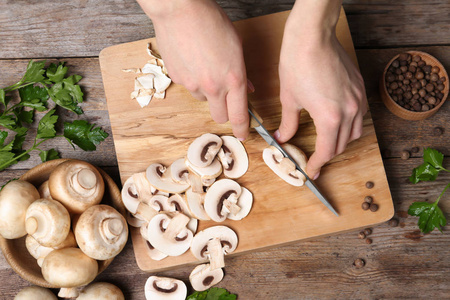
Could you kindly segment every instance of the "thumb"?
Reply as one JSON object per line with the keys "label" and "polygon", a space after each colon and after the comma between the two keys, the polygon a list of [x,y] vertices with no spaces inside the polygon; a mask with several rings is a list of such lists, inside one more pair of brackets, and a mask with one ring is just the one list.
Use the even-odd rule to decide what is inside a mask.
{"label": "thumb", "polygon": [[285,143],[294,136],[297,131],[299,124],[300,114],[300,110],[295,107],[288,107],[288,105],[282,105],[282,112],[281,123],[278,130],[274,134],[275,139],[280,143]]}

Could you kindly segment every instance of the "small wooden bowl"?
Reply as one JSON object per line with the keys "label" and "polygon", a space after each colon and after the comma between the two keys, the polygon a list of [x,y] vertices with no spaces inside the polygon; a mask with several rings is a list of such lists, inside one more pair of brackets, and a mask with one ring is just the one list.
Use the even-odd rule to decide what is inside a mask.
{"label": "small wooden bowl", "polygon": [[445,88],[442,92],[444,95],[440,103],[432,109],[427,111],[418,112],[409,110],[401,106],[394,101],[389,94],[387,90],[385,78],[387,72],[393,61],[399,58],[399,54],[392,58],[386,66],[384,70],[383,74],[380,80],[380,85],[379,85],[381,97],[383,102],[390,111],[394,114],[404,119],[411,120],[422,120],[427,118],[435,114],[445,102],[448,96],[449,92],[449,86],[450,84],[448,75],[443,65],[434,57],[427,53],[419,51],[407,51],[404,53],[409,53],[411,56],[418,55],[429,65],[433,66],[437,66],[440,68],[439,77],[444,77],[447,79],[444,83]]}
{"label": "small wooden bowl", "polygon": [[[6,260],[19,276],[33,284],[43,287],[50,288],[60,288],[49,283],[42,277],[41,269],[38,265],[36,259],[30,255],[25,245],[25,237],[17,239],[5,239],[0,236],[0,247]],[[21,176],[20,179],[31,183],[38,188],[42,183],[48,179],[51,172],[57,165],[70,159],[58,159],[43,163],[31,169]],[[102,203],[111,205],[117,209],[124,217],[126,211],[121,200],[121,193],[118,187],[109,175],[102,170],[98,168],[105,182],[105,192]],[[112,262],[113,258],[103,261],[98,261],[98,274],[105,270]]]}

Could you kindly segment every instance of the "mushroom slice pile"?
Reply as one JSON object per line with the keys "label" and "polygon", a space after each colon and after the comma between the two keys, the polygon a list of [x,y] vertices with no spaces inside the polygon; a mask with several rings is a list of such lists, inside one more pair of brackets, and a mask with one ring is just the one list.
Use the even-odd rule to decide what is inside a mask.
{"label": "mushroom slice pile", "polygon": [[187,288],[183,281],[171,278],[152,276],[147,279],[145,286],[145,298],[148,300],[182,300],[186,299],[187,293]]}
{"label": "mushroom slice pile", "polygon": [[216,159],[214,159],[208,166],[204,167],[198,167],[194,165],[188,160],[185,161],[187,168],[202,179],[214,179],[218,177],[222,172],[222,166],[220,162]]}
{"label": "mushroom slice pile", "polygon": [[75,229],[75,234],[76,240],[81,250],[90,257],[99,260],[104,260],[115,257],[124,247],[127,241],[128,235],[128,228],[125,218],[116,210],[112,207],[107,205],[97,205],[89,208],[79,217]]}
{"label": "mushroom slice pile", "polygon": [[143,239],[145,241],[147,254],[149,255],[151,259],[158,261],[163,259],[167,257],[168,255],[163,253],[160,251],[154,248],[154,247],[148,240],[148,222],[147,224],[140,227],[140,232]]}
{"label": "mushroom slice pile", "polygon": [[[145,171],[144,172],[134,174],[126,180],[122,189],[121,194],[123,203],[127,210],[134,215],[140,212],[142,213],[147,209],[144,207],[140,207],[147,204],[149,200],[153,197],[152,188],[146,177]],[[149,218],[153,217],[153,215]]]}
{"label": "mushroom slice pile", "polygon": [[192,253],[197,259],[202,260],[209,259],[210,263],[210,269],[213,270],[225,267],[224,259],[224,255],[231,253],[236,249],[238,242],[237,234],[231,229],[225,226],[212,226],[196,234],[192,241],[191,248]]}
{"label": "mushroom slice pile", "polygon": [[240,210],[236,213],[230,212],[227,216],[228,219],[235,220],[240,220],[246,217],[249,213],[252,207],[253,203],[253,196],[251,192],[247,189],[243,187],[242,186],[242,191],[240,196],[238,199],[237,206],[239,206]]}
{"label": "mushroom slice pile", "polygon": [[218,153],[218,156],[223,166],[223,171],[224,175],[228,178],[236,179],[241,177],[247,172],[249,164],[248,158],[246,150],[241,142],[236,138],[232,136],[221,136],[223,143],[221,148]]}
{"label": "mushroom slice pile", "polygon": [[146,176],[151,185],[157,189],[164,192],[171,193],[182,193],[188,189],[190,185],[188,184],[183,184],[177,183],[173,181],[169,171],[163,165],[158,163],[154,163],[149,166],[146,171]]}
{"label": "mushroom slice pile", "polygon": [[68,236],[70,229],[70,216],[68,211],[60,202],[50,199],[40,199],[35,201],[28,207],[26,215],[26,232],[33,237],[40,245],[48,247],[54,247],[62,243]]}
{"label": "mushroom slice pile", "polygon": [[160,251],[170,256],[177,256],[182,254],[189,249],[193,236],[192,231],[187,228],[190,218],[181,213],[177,213],[172,217],[162,213],[157,215],[149,222],[148,227],[147,237],[150,244]]}
{"label": "mushroom slice pile", "polygon": [[203,168],[209,166],[213,161],[220,149],[222,145],[222,140],[219,136],[210,133],[206,133],[199,137],[194,140],[190,145],[187,152],[187,159],[191,165],[196,167]]}
{"label": "mushroom slice pile", "polygon": [[174,181],[181,184],[189,184],[189,172],[186,166],[185,161],[182,157],[173,162],[170,167],[170,171],[173,181]]}
{"label": "mushroom slice pile", "polygon": [[[288,183],[294,186],[302,186],[306,179],[302,173],[296,169],[294,163],[288,158],[284,157],[282,153],[274,146],[271,146],[263,150],[263,159],[267,166],[277,175],[282,179]],[[298,148],[290,144],[283,144],[282,146],[286,152],[290,155],[303,170],[305,170],[307,162],[307,158],[305,154]]]}
{"label": "mushroom slice pile", "polygon": [[215,182],[208,190],[205,197],[204,207],[207,214],[213,221],[220,222],[224,221],[230,214],[237,216],[241,209],[238,202],[247,208],[245,209],[249,211],[247,206],[251,206],[253,197],[251,193],[249,198],[247,192],[245,198],[240,199],[242,191],[241,186],[236,181],[229,179],[222,179]]}
{"label": "mushroom slice pile", "polygon": [[200,220],[210,220],[210,218],[206,212],[204,206],[204,201],[206,194],[207,193],[197,193],[193,192],[192,188],[189,188],[186,192],[186,196],[189,207],[190,210],[192,215],[196,218]]}
{"label": "mushroom slice pile", "polygon": [[224,273],[222,269],[220,268],[211,271],[210,264],[201,264],[196,267],[191,273],[189,277],[190,282],[194,290],[199,291],[203,291],[218,283],[223,279]]}

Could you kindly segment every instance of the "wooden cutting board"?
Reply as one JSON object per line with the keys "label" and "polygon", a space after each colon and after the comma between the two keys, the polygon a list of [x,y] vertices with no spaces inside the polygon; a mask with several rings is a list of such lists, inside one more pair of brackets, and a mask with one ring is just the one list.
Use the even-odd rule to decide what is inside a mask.
{"label": "wooden cutting board", "polygon": [[[345,152],[334,159],[323,168],[316,184],[339,213],[338,218],[324,206],[307,187],[291,187],[275,175],[263,162],[262,151],[268,144],[253,130],[244,144],[249,156],[249,170],[238,182],[253,193],[254,205],[248,217],[240,221],[227,221],[220,223],[235,230],[239,238],[239,245],[233,255],[286,244],[297,241],[373,225],[390,219],[394,212],[393,204],[371,117],[369,113],[365,116],[363,134],[360,139],[349,144]],[[144,171],[150,164],[158,162],[167,165],[186,154],[189,144],[197,137],[208,132],[220,135],[232,135],[230,123],[219,125],[212,121],[206,102],[197,101],[181,86],[172,84],[167,91],[165,100],[153,99],[147,107],[142,108],[129,97],[134,88],[134,74],[121,72],[124,68],[142,67],[149,59],[146,49],[148,41],[157,49],[155,38],[113,46],[105,49],[100,53],[100,63],[115,146],[122,183],[133,174]],[[281,112],[279,100],[278,62],[284,26],[289,11],[236,22],[236,27],[242,37],[248,76],[254,84],[256,92],[249,96],[249,100],[264,120],[265,125],[270,132],[278,128]],[[189,251],[179,257],[170,257],[160,261],[152,261],[146,253],[146,246],[137,229],[132,229],[131,233],[137,264],[144,271],[159,271],[186,264],[198,264]],[[290,142],[302,148],[309,157],[313,152],[316,135],[314,125],[307,113],[303,113],[299,130]],[[353,61],[357,62],[346,18],[342,10],[337,29],[338,38]],[[380,208],[377,212],[363,211],[361,207],[364,197],[371,195]],[[218,224],[211,221],[200,221],[199,230]],[[366,181],[372,181],[375,186],[371,189],[365,188]]]}

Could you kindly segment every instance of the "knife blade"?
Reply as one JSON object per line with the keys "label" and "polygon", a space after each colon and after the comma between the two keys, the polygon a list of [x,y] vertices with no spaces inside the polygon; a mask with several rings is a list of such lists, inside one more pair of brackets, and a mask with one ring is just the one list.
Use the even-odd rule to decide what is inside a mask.
{"label": "knife blade", "polygon": [[267,130],[262,124],[258,117],[257,117],[249,107],[248,111],[252,118],[257,122],[258,126],[254,126],[254,128],[260,135],[268,144],[277,148],[281,152],[283,156],[291,160],[294,164],[297,170],[298,170],[304,175],[306,179],[305,184],[316,196],[325,206],[337,216],[339,215],[329,202],[326,199],[306,173],[296,162],[278,143],[271,135]]}

